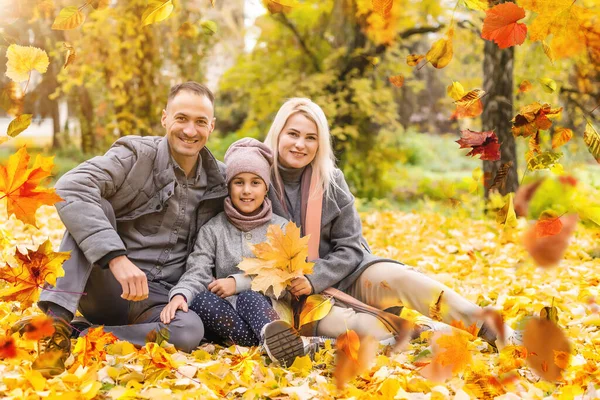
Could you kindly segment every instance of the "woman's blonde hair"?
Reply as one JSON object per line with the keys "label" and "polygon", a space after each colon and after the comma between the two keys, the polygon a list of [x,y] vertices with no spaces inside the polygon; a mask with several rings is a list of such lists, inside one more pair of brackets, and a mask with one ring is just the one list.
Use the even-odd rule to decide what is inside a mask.
{"label": "woman's blonde hair", "polygon": [[318,133],[318,148],[314,159],[311,163],[313,170],[313,174],[316,171],[324,193],[329,196],[331,186],[335,187],[339,186],[335,183],[334,175],[336,167],[335,162],[328,123],[325,115],[321,107],[307,98],[291,98],[282,105],[277,113],[266,137],[264,143],[271,148],[273,155],[273,169],[275,177],[275,182],[280,182],[280,175],[278,169],[279,159],[278,148],[279,136],[290,117],[295,114],[300,113],[316,124]]}

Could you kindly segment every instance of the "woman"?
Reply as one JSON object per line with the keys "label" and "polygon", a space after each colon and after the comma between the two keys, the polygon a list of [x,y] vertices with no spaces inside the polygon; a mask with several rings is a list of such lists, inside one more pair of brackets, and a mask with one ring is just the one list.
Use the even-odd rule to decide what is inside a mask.
{"label": "woman", "polygon": [[[293,221],[302,227],[302,234],[312,234],[309,243],[309,258],[316,263],[312,274],[294,281],[289,292],[297,296],[321,292],[330,287],[336,288],[371,306],[384,310],[394,307],[406,306],[427,316],[430,306],[444,291],[443,300],[449,310],[442,316],[443,322],[462,321],[467,327],[476,322],[480,328],[479,336],[495,345],[496,335],[477,318],[482,309],[446,286],[399,262],[374,256],[362,234],[361,222],[354,204],[354,198],[349,189],[342,172],[336,168],[327,120],[321,108],[307,98],[293,98],[284,103],[276,115],[265,141],[274,153],[274,163],[272,168],[273,188],[269,193],[274,212]],[[353,318],[353,311],[346,309],[338,308],[320,321],[317,331],[319,335],[336,336],[346,320]],[[419,323],[437,331],[441,326],[424,317]],[[506,327],[506,335],[512,341],[513,331]]]}

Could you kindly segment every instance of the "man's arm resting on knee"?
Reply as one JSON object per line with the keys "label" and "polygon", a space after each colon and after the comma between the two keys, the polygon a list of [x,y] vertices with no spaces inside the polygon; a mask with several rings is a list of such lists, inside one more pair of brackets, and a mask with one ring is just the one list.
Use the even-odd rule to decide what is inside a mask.
{"label": "man's arm resting on knee", "polygon": [[143,300],[148,297],[148,284],[146,274],[128,259],[127,255],[122,255],[109,260],[109,268],[117,281],[121,284],[123,292],[121,296],[123,299],[135,301]]}

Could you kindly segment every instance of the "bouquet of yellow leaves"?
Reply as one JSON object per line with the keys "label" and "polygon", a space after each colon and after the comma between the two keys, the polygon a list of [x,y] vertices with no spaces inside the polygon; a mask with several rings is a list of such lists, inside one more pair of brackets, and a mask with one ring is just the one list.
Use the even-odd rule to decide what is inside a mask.
{"label": "bouquet of yellow leaves", "polygon": [[272,286],[273,294],[278,298],[293,279],[312,272],[314,263],[307,261],[309,236],[301,237],[299,228],[292,221],[285,226],[285,234],[279,225],[269,225],[267,233],[267,241],[256,245],[249,245],[256,258],[245,258],[237,267],[248,275],[254,275],[252,282],[252,290],[266,293]]}

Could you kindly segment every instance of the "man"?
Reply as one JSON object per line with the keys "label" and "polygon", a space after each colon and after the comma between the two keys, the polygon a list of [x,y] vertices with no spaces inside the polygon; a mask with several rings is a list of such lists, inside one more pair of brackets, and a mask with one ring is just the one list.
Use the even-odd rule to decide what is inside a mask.
{"label": "man", "polygon": [[[204,147],[214,127],[214,96],[208,88],[195,82],[188,82],[172,87],[161,121],[167,132],[164,137],[126,136],[116,141],[106,154],[86,161],[60,178],[56,185],[57,193],[65,200],[55,205],[67,230],[59,251],[71,251],[71,258],[64,263],[65,276],[57,280],[56,287],[41,292],[39,307],[54,320],[55,334],[42,340],[40,354],[32,366],[48,377],[64,372],[64,362],[70,353],[71,322],[77,309],[93,324],[105,325],[105,330],[137,345],[143,345],[148,332],[167,329],[170,342],[180,349],[188,352],[198,346],[204,335],[203,321],[193,312],[179,311],[169,325],[160,323],[160,312],[169,301],[168,291],[185,271],[186,259],[193,246],[198,229],[221,210],[227,190],[224,178],[224,166]],[[30,320],[24,318],[13,330],[24,332]],[[50,352],[57,352],[59,357],[41,357]]]}

